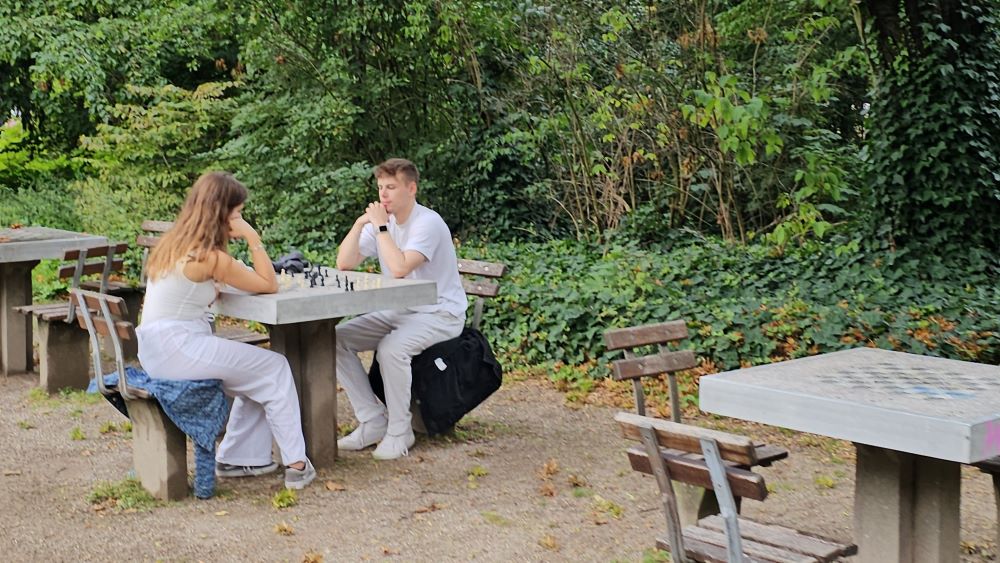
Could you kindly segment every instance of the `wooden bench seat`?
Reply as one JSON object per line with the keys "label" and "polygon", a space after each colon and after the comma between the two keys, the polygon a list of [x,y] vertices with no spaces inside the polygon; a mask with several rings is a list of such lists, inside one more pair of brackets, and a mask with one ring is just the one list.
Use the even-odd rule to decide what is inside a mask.
{"label": "wooden bench seat", "polygon": [[[614,380],[632,380],[636,413],[643,417],[646,413],[642,378],[667,376],[669,388],[672,421],[681,423],[680,395],[675,372],[694,368],[698,362],[692,350],[672,350],[668,346],[688,337],[687,325],[682,319],[631,327],[611,329],[604,332],[604,339],[607,350],[623,350],[625,358],[612,362]],[[677,491],[681,524],[693,524],[702,518],[718,513],[719,507],[716,497],[703,486],[689,486],[678,482]],[[777,461],[788,457],[788,450],[778,446],[756,443],[754,447],[754,457],[739,466],[747,470],[755,466],[768,466]],[[631,449],[628,453],[634,469],[648,472],[651,464],[641,449]],[[700,455],[669,448],[668,452],[679,460],[689,460],[694,463],[705,463]],[[633,350],[647,346],[656,346],[658,351],[650,355],[638,356]],[[736,492],[736,506],[739,511],[742,495]]]}
{"label": "wooden bench seat", "polygon": [[[656,547],[671,552],[672,561],[681,562],[690,560],[711,562],[762,561],[777,563],[812,563],[833,561],[857,553],[856,547],[790,528],[738,517],[735,496],[762,501],[769,495],[763,476],[746,468],[761,462],[760,455],[769,456],[769,449],[753,442],[746,437],[628,413],[620,413],[615,417],[625,438],[641,442],[642,448],[629,448],[628,455],[633,468],[656,478],[667,523],[667,534],[656,538]],[[714,490],[722,514],[704,517],[689,525],[682,527],[674,487],[675,482]]]}
{"label": "wooden bench seat", "polygon": [[[126,361],[122,354],[123,343],[135,340],[134,324],[128,320],[128,312],[124,298],[85,290],[71,289],[71,295],[79,305],[79,313],[74,324],[87,330],[77,330],[89,338],[92,363],[98,389],[104,395],[119,393],[126,404],[133,427],[132,435],[133,461],[136,476],[144,488],[157,498],[163,500],[180,500],[188,495],[186,436],[168,417],[158,402],[146,390],[128,386],[124,367]],[[118,386],[108,386],[104,384],[101,356],[101,337],[108,341],[115,357],[119,381]]]}
{"label": "wooden bench seat", "polygon": [[[37,325],[35,333],[39,354],[38,372],[41,386],[49,392],[54,392],[66,387],[84,389],[89,381],[86,362],[80,362],[80,357],[86,357],[87,345],[87,335],[72,326],[76,319],[76,305],[72,299],[55,303],[35,304],[18,307],[13,310],[33,317]],[[96,291],[106,293],[117,287],[109,278],[124,269],[124,262],[120,257],[127,249],[127,245],[123,243],[80,250],[67,251],[63,257],[64,264],[58,270],[59,279],[71,279],[71,288],[94,287]],[[134,359],[137,351],[135,342],[125,344],[123,351],[127,358]],[[139,295],[120,295],[134,306],[132,310],[137,311]],[[86,280],[85,276],[98,276],[97,280]]]}

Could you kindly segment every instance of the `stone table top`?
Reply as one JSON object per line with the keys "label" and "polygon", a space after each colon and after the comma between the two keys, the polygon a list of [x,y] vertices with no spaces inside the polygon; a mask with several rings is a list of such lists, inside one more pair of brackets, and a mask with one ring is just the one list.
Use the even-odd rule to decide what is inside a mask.
{"label": "stone table top", "polygon": [[0,228],[0,263],[15,262],[23,262],[36,260],[60,258],[68,251],[107,245],[108,241],[105,237],[45,227]]}
{"label": "stone table top", "polygon": [[1000,455],[1000,366],[983,364],[869,348],[858,348],[705,376],[700,379],[700,408],[707,412],[945,460],[970,463]]}
{"label": "stone table top", "polygon": [[[352,271],[348,272],[325,268],[327,276],[324,286],[310,287],[310,283],[303,274],[279,276],[279,292],[272,294],[249,294],[235,290],[224,290],[212,308],[213,312],[227,316],[272,325],[297,323],[335,318],[366,313],[378,310],[397,309],[437,303],[437,284],[432,281],[386,278],[379,274],[372,274]],[[336,285],[334,279],[349,280],[353,285],[353,290],[349,291]]]}

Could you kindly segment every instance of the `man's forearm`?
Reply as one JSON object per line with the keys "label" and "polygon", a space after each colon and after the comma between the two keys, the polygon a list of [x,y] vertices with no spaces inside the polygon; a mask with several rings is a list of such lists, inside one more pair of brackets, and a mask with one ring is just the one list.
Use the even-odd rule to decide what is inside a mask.
{"label": "man's forearm", "polygon": [[388,234],[381,234],[377,236],[377,241],[379,252],[379,256],[388,269],[393,277],[399,278],[403,277],[407,274],[404,254],[399,248]]}
{"label": "man's forearm", "polygon": [[362,259],[359,246],[360,238],[365,223],[356,222],[352,228],[344,238],[338,250],[337,261],[337,268],[341,270],[350,270],[355,268],[360,263]]}

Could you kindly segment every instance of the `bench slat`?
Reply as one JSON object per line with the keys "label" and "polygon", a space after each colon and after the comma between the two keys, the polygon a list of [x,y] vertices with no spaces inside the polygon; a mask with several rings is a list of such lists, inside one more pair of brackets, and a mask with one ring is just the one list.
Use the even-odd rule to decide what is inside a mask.
{"label": "bench slat", "polygon": [[665,352],[641,357],[612,361],[613,375],[615,380],[633,379],[693,368],[697,366],[697,360],[693,351],[689,350]]}
{"label": "bench slat", "polygon": [[[124,298],[109,295],[105,295],[103,298],[108,304],[109,310],[114,317],[126,317],[128,313]],[[97,298],[84,294],[84,297],[89,309],[95,311],[100,311],[100,304]]]}
{"label": "bench slat", "polygon": [[141,229],[145,231],[158,232],[167,232],[172,228],[174,223],[171,221],[167,221],[145,220],[141,225]]}
{"label": "bench slat", "polygon": [[[116,321],[114,323],[118,336],[124,340],[135,340],[135,335],[134,330],[131,323],[124,321]],[[108,327],[104,318],[94,314],[92,317],[96,331],[100,334],[105,336],[109,335]],[[87,326],[83,315],[77,315],[77,322],[80,327],[86,330]]]}
{"label": "bench slat", "polygon": [[[817,563],[814,558],[776,547],[755,542],[744,537],[742,542],[744,561],[759,561],[771,563]],[[695,526],[689,526],[684,529],[683,536],[688,554],[693,556],[692,547],[699,545],[717,546],[724,553],[720,563],[726,563],[727,559],[725,553],[726,540],[724,534]],[[658,547],[665,539],[657,538]],[[691,548],[686,544],[691,543]]]}
{"label": "bench slat", "polygon": [[[742,537],[762,544],[776,546],[793,552],[811,556],[822,561],[831,561],[839,557],[853,555],[857,549],[855,545],[838,544],[825,539],[814,537],[790,528],[777,525],[759,523],[745,518],[738,518]],[[698,526],[721,533],[726,527],[722,516],[715,515],[704,518],[698,522]]]}
{"label": "bench slat", "polygon": [[[104,262],[98,262],[88,263],[84,265],[81,271],[81,275],[86,275],[99,273],[103,273],[104,269]],[[77,265],[71,265],[69,266],[64,266],[59,269],[58,274],[60,279],[71,278],[75,275]],[[117,259],[112,262],[112,271],[122,271],[124,264],[124,260]]]}
{"label": "bench slat", "polygon": [[68,307],[68,302],[64,301],[62,302],[27,305],[13,308],[14,311],[24,314],[39,314],[48,310],[51,310]]}
{"label": "bench slat", "polygon": [[[668,453],[670,450],[661,450],[661,456],[667,465],[673,480],[691,484],[710,490],[714,490],[707,465],[703,459],[690,459],[685,456]],[[763,476],[747,470],[731,466],[726,468],[727,479],[734,495],[761,501],[765,499],[768,493]],[[627,452],[632,468],[637,471],[648,474],[653,474],[649,458],[645,450],[637,448],[629,448]],[[677,449],[672,451],[682,454]]]}
{"label": "bench slat", "polygon": [[756,453],[759,466],[767,467],[773,464],[773,462],[788,458],[789,452],[787,449],[779,446],[756,444]]}
{"label": "bench slat", "polygon": [[[105,257],[108,253],[109,249],[113,249],[113,253],[117,255],[123,253],[128,250],[128,245],[125,243],[121,243],[111,246],[104,246],[87,249],[87,258],[100,257]],[[81,250],[69,250],[64,255],[64,260],[78,260]]]}
{"label": "bench slat", "polygon": [[495,297],[499,291],[499,285],[494,282],[482,280],[480,281],[474,280],[470,280],[463,278],[462,281],[463,288],[466,294],[470,295],[486,297]]}
{"label": "bench slat", "polygon": [[136,238],[136,244],[141,247],[148,248],[152,248],[156,246],[160,239],[160,237],[147,235],[138,235]]}
{"label": "bench slat", "polygon": [[498,278],[503,276],[506,269],[506,265],[499,263],[492,263],[481,261],[462,259],[458,259],[458,269],[461,274],[478,275],[478,276]]}
{"label": "bench slat", "polygon": [[687,338],[688,332],[685,322],[680,320],[634,327],[608,330],[604,332],[605,347],[610,351],[653,344],[662,344],[673,341]]}
{"label": "bench slat", "polygon": [[648,424],[652,426],[656,433],[661,446],[687,452],[702,453],[700,438],[712,438],[718,443],[721,456],[724,460],[751,467],[757,465],[756,447],[748,437],[657,419],[653,419],[632,413],[618,412],[615,417],[621,428],[624,438],[641,442],[639,427]]}
{"label": "bench slat", "polygon": [[[108,292],[113,291],[117,292],[136,289],[126,282],[121,281],[109,280],[108,283]],[[80,283],[80,288],[92,291],[99,291],[101,283],[96,280],[89,280]]]}

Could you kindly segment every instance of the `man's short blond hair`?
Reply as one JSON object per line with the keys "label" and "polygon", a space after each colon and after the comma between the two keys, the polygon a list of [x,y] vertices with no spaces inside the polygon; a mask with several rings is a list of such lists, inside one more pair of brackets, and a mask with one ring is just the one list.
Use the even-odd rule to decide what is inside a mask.
{"label": "man's short blond hair", "polygon": [[407,159],[399,158],[391,158],[376,166],[373,173],[376,178],[393,177],[401,173],[410,181],[419,182],[419,172],[415,164]]}

